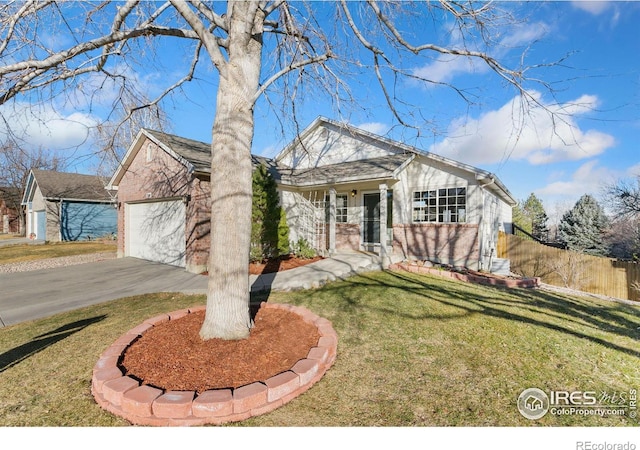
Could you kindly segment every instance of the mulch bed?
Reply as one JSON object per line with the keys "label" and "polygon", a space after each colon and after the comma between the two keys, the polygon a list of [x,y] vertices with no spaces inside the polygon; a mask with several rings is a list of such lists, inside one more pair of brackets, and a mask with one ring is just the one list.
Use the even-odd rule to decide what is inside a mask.
{"label": "mulch bed", "polygon": [[257,275],[282,271],[304,266],[318,261],[323,259],[320,255],[313,258],[304,259],[289,255],[259,263],[251,263],[249,267],[249,271],[251,275]]}
{"label": "mulch bed", "polygon": [[204,320],[204,310],[153,327],[127,349],[121,364],[126,374],[139,380],[144,384],[167,390],[203,392],[210,389],[233,388],[264,380],[290,369],[296,362],[306,357],[310,349],[317,345],[319,337],[317,327],[306,322],[297,314],[279,309],[261,307],[255,318],[255,324],[248,339],[229,341],[218,339],[202,340],[198,334]]}

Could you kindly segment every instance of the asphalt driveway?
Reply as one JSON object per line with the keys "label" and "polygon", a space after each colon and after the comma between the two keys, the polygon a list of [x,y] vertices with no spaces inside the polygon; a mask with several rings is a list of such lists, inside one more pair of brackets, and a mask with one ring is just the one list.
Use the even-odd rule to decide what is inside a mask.
{"label": "asphalt driveway", "polygon": [[25,321],[49,316],[58,313],[130,296],[156,292],[172,292],[205,293],[207,285],[207,277],[190,273],[181,268],[151,262],[133,258],[119,258],[97,262],[58,268],[15,273],[0,274],[0,328]]}

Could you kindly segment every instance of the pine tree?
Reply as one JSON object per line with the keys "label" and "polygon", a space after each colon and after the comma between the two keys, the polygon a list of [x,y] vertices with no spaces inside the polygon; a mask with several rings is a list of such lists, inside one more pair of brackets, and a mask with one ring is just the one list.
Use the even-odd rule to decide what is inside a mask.
{"label": "pine tree", "polygon": [[547,242],[549,230],[547,225],[548,217],[541,200],[536,197],[532,192],[526,201],[521,201],[513,208],[512,215],[514,224],[526,232],[532,235],[537,240]]}
{"label": "pine tree", "polygon": [[253,189],[251,243],[250,256],[251,261],[260,261],[289,253],[289,231],[284,210],[279,206],[279,197],[276,183],[264,165],[260,165],[253,171],[252,180]]}
{"label": "pine tree", "polygon": [[532,225],[530,219],[526,215],[523,209],[523,202],[519,201],[512,209],[512,220],[515,225],[526,232],[531,234],[532,230]]}
{"label": "pine tree", "polygon": [[561,241],[565,243],[569,249],[593,255],[601,256],[607,254],[607,247],[605,243],[604,237],[608,224],[608,219],[605,214],[603,209],[597,201],[591,195],[585,194],[576,203],[573,208],[563,215],[562,219],[559,225],[559,234]]}

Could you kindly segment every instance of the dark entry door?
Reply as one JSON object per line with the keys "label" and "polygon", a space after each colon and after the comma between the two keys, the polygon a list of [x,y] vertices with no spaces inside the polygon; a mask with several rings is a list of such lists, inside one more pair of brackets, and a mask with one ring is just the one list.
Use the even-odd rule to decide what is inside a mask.
{"label": "dark entry door", "polygon": [[378,193],[363,194],[364,210],[364,234],[363,238],[365,244],[376,244],[380,243],[380,194]]}

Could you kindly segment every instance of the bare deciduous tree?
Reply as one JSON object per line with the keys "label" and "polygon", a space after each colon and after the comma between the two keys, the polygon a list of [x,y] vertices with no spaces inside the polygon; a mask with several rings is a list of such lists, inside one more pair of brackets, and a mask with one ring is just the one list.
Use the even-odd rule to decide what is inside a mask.
{"label": "bare deciduous tree", "polygon": [[[415,127],[421,110],[403,97],[400,80],[444,84],[411,68],[438,57],[463,58],[488,68],[523,99],[523,107],[540,97],[528,93],[527,67],[509,67],[491,54],[494,34],[513,19],[498,9],[501,4],[445,1],[420,3],[402,2],[291,2],[283,0],[214,2],[173,0],[161,3],[132,0],[121,3],[62,3],[51,1],[9,2],[0,6],[0,106],[20,97],[32,102],[60,96],[75,89],[84,77],[98,76],[125,91],[134,91],[136,70],[146,69],[137,57],[157,45],[157,52],[168,39],[182,42],[183,54],[192,55],[181,77],[167,83],[161,93],[136,108],[155,105],[174,94],[195,77],[202,66],[215,69],[217,84],[211,91],[211,102],[215,97],[215,117],[212,130],[211,241],[206,318],[200,334],[204,338],[238,339],[247,337],[250,331],[248,272],[251,226],[251,152],[256,104],[265,95],[269,105],[283,104],[296,117],[297,100],[310,93],[322,93],[338,107],[350,100],[348,76],[371,72],[398,124]],[[447,21],[452,24],[452,33],[460,37],[455,44],[423,42],[428,33],[413,35],[410,29]],[[53,45],[34,31],[45,27],[66,37]],[[449,84],[464,99],[471,102],[470,93]],[[541,80],[532,80],[545,87]]]}
{"label": "bare deciduous tree", "polygon": [[[61,171],[65,170],[68,162],[66,157],[40,148],[36,149],[31,149],[13,140],[6,140],[0,147],[0,187],[10,188],[20,193],[24,192],[27,179],[30,171],[34,169]],[[20,224],[20,229],[24,231],[25,223],[24,211],[20,204],[21,196],[15,196],[10,198],[12,199],[12,204],[8,205],[18,212]]]}

